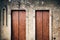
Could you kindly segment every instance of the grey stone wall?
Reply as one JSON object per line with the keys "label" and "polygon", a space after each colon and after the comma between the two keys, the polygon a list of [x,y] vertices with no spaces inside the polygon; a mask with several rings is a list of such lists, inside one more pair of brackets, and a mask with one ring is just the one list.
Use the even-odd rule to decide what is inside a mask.
{"label": "grey stone wall", "polygon": [[[2,29],[1,31],[3,32],[1,34],[2,36],[1,37],[2,37],[2,40],[6,39],[6,40],[11,40],[10,38],[11,38],[11,10],[26,10],[26,30],[27,32],[26,33],[27,35],[26,35],[26,40],[35,40],[35,10],[48,10],[51,11],[50,13],[51,13],[50,15],[52,17],[50,22],[51,22],[51,25],[50,26],[51,26],[51,30],[48,31],[51,31],[51,40],[55,40],[53,38],[56,38],[56,40],[60,40],[60,35],[59,34],[60,34],[60,4],[58,4],[59,3],[59,1],[57,2],[56,1],[38,1],[38,0],[33,0],[33,1],[31,0],[30,1],[21,1],[19,4],[18,1],[10,2],[7,4],[7,26],[6,26],[6,10],[4,14],[5,14],[5,16],[4,16],[4,25],[1,26],[1,29]],[[19,7],[20,4],[20,7]],[[1,17],[3,17],[1,16]],[[2,20],[1,21],[2,22]],[[1,23],[2,24],[2,23]],[[34,26],[34,27],[33,27]],[[33,35],[32,34],[33,34]],[[31,36],[32,35],[32,36]]]}
{"label": "grey stone wall", "polygon": [[60,9],[54,9],[53,14],[53,37],[57,38],[56,39],[56,40],[60,40],[59,36],[60,38],[59,32],[60,34]]}

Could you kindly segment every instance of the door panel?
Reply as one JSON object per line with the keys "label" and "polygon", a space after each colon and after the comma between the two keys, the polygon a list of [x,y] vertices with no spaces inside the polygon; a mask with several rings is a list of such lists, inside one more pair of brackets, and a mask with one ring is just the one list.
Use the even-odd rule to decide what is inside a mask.
{"label": "door panel", "polygon": [[43,40],[48,40],[49,38],[49,12],[47,11],[43,11]]}
{"label": "door panel", "polygon": [[37,12],[36,10],[36,40],[49,40],[49,11],[46,10],[46,11],[41,10],[43,11],[38,10]]}
{"label": "door panel", "polygon": [[11,32],[12,36],[11,34],[12,40],[26,40],[26,13],[23,9],[22,11],[12,11],[12,17],[11,15],[12,20],[11,18],[12,23],[11,21],[12,25],[11,23],[12,27],[11,25],[12,31],[11,29],[12,33]]}
{"label": "door panel", "polygon": [[20,19],[19,24],[19,40],[25,40],[26,38],[26,12],[24,11],[19,11],[19,21]]}
{"label": "door panel", "polygon": [[13,13],[12,11],[12,30],[13,28],[12,33],[12,40],[18,40],[18,11],[14,11]]}
{"label": "door panel", "polygon": [[42,11],[36,11],[36,34],[37,40],[42,40]]}

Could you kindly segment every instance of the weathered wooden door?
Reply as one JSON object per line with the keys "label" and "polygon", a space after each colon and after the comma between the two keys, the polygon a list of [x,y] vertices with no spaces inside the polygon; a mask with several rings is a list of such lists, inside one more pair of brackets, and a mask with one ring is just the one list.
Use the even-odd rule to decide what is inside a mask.
{"label": "weathered wooden door", "polygon": [[49,11],[48,10],[44,11],[46,10],[37,10],[35,14],[36,14],[36,40],[49,40]]}
{"label": "weathered wooden door", "polygon": [[11,19],[11,40],[26,40],[26,14],[25,10],[18,11],[16,10],[17,11],[12,11],[11,16],[12,14]]}

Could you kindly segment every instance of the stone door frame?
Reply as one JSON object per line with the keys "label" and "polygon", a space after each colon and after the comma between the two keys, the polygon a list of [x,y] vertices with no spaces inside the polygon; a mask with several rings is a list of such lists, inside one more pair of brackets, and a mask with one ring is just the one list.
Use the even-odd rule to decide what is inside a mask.
{"label": "stone door frame", "polygon": [[[52,12],[50,8],[45,9],[45,7],[42,7],[42,9],[39,9],[40,10],[49,10],[49,40],[52,40],[53,35],[52,30]],[[37,9],[34,11],[38,10],[38,9]]]}

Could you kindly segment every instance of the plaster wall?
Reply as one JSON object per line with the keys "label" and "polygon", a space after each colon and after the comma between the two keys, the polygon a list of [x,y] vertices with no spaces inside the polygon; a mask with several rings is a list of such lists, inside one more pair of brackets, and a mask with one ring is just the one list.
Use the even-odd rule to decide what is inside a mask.
{"label": "plaster wall", "polygon": [[[27,5],[23,3],[22,2],[19,8],[19,4],[18,6],[16,2],[16,4],[14,3],[10,3],[12,4],[8,4],[7,7],[7,15],[6,14],[6,12],[4,12],[5,17],[4,15],[4,26],[3,24],[1,28],[2,30],[1,34],[2,38],[2,40],[11,40],[11,10],[26,10],[26,40],[35,40],[35,10],[49,10],[49,16],[50,14],[49,18],[50,16],[49,21],[50,19],[49,24],[49,33],[50,31],[49,36],[50,34],[49,38],[50,36],[49,40],[54,40],[55,37],[57,39],[55,40],[60,40],[60,34],[59,36],[60,32],[60,8],[54,5],[55,4],[50,4],[42,5],[44,4],[40,5],[39,6],[36,2],[36,6],[34,3],[34,5],[30,4]],[[2,23],[2,21],[3,19],[1,19],[1,25]],[[6,21],[6,16],[7,16],[7,21],[7,22]],[[6,26],[6,23],[8,24]]]}

